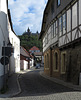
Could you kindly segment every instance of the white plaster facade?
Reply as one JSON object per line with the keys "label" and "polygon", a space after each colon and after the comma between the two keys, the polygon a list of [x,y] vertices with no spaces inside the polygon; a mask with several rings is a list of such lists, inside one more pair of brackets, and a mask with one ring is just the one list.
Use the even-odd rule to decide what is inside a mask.
{"label": "white plaster facade", "polygon": [[[2,57],[2,53],[3,41],[5,42],[5,46],[7,46],[8,42],[8,36],[9,38],[8,29],[7,25],[8,27],[7,23],[8,25],[7,18],[7,2],[6,1],[8,0],[0,0],[0,59]],[[0,90],[3,86],[3,82],[4,74],[4,67],[0,62]],[[9,73],[8,72],[8,66],[5,66],[5,74]]]}
{"label": "white plaster facade", "polygon": [[20,60],[21,70],[27,70],[28,68],[28,62],[24,60]]}
{"label": "white plaster facade", "polygon": [[[11,26],[9,22],[8,13],[8,7],[7,9],[8,3],[7,5],[8,1],[9,0],[0,0],[0,59],[2,56],[2,52],[3,42],[5,42],[5,46],[7,47],[8,42],[9,44],[9,39],[12,44],[14,49],[14,53],[12,55],[9,60],[10,60],[10,63],[9,64],[5,66],[5,71],[6,77],[8,77],[8,73],[10,70],[10,73],[15,72],[19,72],[20,70],[20,40],[19,39],[14,33],[11,29]],[[0,90],[2,88],[4,83],[3,84],[4,80],[4,67],[0,62]]]}
{"label": "white plaster facade", "polygon": [[12,45],[14,49],[14,53],[13,51],[11,58],[10,56],[10,73],[17,72],[21,71],[20,70],[20,40],[19,39],[13,31],[11,30],[10,23],[8,23],[9,29],[9,38]]}

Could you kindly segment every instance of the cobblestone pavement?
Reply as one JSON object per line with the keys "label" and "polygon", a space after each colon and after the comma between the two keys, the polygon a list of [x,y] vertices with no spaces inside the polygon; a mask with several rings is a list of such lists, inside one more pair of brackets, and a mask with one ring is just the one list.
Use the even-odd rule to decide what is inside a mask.
{"label": "cobblestone pavement", "polygon": [[[15,97],[11,98],[6,98],[6,100],[81,100],[81,92],[79,91],[75,91],[71,89],[55,83],[49,80],[44,78],[39,74],[40,70],[36,69],[37,70],[33,70],[27,73],[21,75],[19,79],[22,91],[23,92]],[[4,97],[3,99],[1,98],[0,100],[4,100]]]}

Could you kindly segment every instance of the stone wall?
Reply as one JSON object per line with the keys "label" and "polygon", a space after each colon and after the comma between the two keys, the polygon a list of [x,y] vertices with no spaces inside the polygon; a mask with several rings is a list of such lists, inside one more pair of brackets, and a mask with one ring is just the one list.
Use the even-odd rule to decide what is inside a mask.
{"label": "stone wall", "polygon": [[[47,50],[44,54],[44,70],[45,74],[46,74],[53,77],[63,80],[67,82],[72,82],[70,83],[77,84],[78,86],[79,82],[80,73],[81,69],[80,71],[81,67],[81,46],[80,45],[73,47],[60,50],[58,49],[60,48],[53,48],[51,52],[51,49]],[[62,52],[66,52],[66,61],[65,59],[66,68],[65,73],[62,73],[61,70],[62,67],[61,62],[62,64],[61,59],[62,59],[61,54]],[[54,62],[53,63],[54,59],[53,61],[54,52],[58,52],[58,71],[54,71],[53,67],[55,66],[53,64]],[[48,53],[49,55],[49,67],[48,69],[45,65],[45,57]],[[51,53],[52,51],[52,55]]]}

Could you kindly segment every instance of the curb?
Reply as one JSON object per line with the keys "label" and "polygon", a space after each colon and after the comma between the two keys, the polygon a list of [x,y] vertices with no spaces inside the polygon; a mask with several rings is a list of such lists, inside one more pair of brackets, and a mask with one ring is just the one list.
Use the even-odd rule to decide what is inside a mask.
{"label": "curb", "polygon": [[68,83],[63,81],[59,79],[58,79],[45,75],[43,71],[40,71],[40,75],[45,78],[50,80],[56,83],[64,86],[70,88],[74,90],[81,91],[81,86],[75,85],[72,84],[68,82]]}
{"label": "curb", "polygon": [[22,92],[19,81],[19,76],[22,74],[18,74],[20,75],[17,75],[17,83],[19,90],[19,91],[11,95],[10,97],[12,97],[16,96]]}

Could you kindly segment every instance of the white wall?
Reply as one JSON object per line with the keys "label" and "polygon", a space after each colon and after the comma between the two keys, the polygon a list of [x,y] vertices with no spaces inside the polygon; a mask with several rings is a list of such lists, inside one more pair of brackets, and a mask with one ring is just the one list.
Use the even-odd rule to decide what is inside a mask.
{"label": "white wall", "polygon": [[[5,0],[3,0],[5,5],[4,8],[6,9],[2,9],[2,2],[1,4],[2,0],[0,0],[0,59],[2,56],[2,51],[3,41],[5,41],[5,46],[7,46],[8,40],[8,35],[7,22],[7,13],[4,13],[7,11],[6,4]],[[4,71],[3,66],[0,62],[0,76],[4,75],[3,74],[3,69]]]}
{"label": "white wall", "polygon": [[13,68],[13,72],[15,67],[15,72],[19,72],[20,70],[20,41],[18,37],[13,33],[15,32],[9,31],[9,37],[10,41],[13,46],[14,50],[14,52],[11,57],[10,60],[11,65],[10,63],[11,71]]}
{"label": "white wall", "polygon": [[[7,7],[6,0],[0,0],[0,59],[2,57],[2,53],[3,41],[5,41],[5,45],[6,47],[8,43],[8,39],[9,33],[8,35],[7,21]],[[3,84],[4,71],[4,67],[0,62],[0,90],[2,88]],[[5,66],[5,74],[9,73],[8,72],[8,66]]]}
{"label": "white wall", "polygon": [[24,70],[27,70],[28,68],[28,62],[24,60]]}
{"label": "white wall", "polygon": [[28,68],[28,62],[24,60],[20,60],[20,65],[22,70],[27,70]]}
{"label": "white wall", "polygon": [[11,27],[8,19],[8,23],[9,37],[10,41],[14,49],[14,52],[10,58],[10,71],[11,73],[15,72],[19,72],[20,70],[20,40],[11,29]]}
{"label": "white wall", "polygon": [[3,11],[6,15],[7,13],[7,2],[6,1],[8,0],[0,0],[1,5],[0,9],[1,7],[1,11]]}

